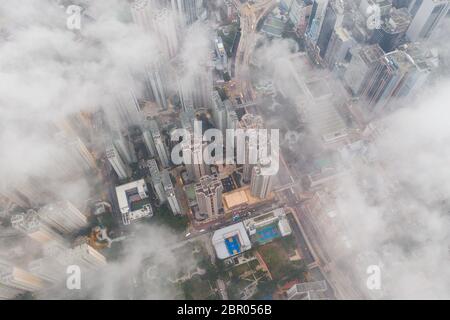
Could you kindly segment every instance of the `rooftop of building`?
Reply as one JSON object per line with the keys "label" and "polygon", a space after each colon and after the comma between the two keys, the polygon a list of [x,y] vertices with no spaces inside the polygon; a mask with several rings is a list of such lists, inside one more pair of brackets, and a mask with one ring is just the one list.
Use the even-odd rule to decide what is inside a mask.
{"label": "rooftop of building", "polygon": [[284,30],[284,27],[286,23],[282,18],[271,15],[271,16],[267,17],[261,30],[269,35],[276,37],[281,37],[282,34]]}
{"label": "rooftop of building", "polygon": [[173,190],[173,184],[170,175],[171,174],[167,171],[169,170],[163,170],[161,173],[161,181],[165,190],[165,191],[169,191]]}
{"label": "rooftop of building", "polygon": [[217,174],[213,174],[211,175],[206,175],[201,177],[199,182],[195,185],[195,189],[196,193],[202,193],[208,196],[214,194],[218,188],[223,188],[221,180],[218,178]]}
{"label": "rooftop of building", "polygon": [[213,234],[212,240],[218,259],[225,259],[234,255],[239,254],[251,248],[251,243],[244,226],[242,222],[235,224],[231,225],[218,230]]}
{"label": "rooftop of building", "polygon": [[395,51],[390,52],[385,55],[385,61],[389,67],[403,71],[406,71],[414,67],[414,60],[404,51],[399,50],[395,50]]}
{"label": "rooftop of building", "polygon": [[377,44],[373,44],[373,45],[364,46],[359,49],[359,55],[366,65],[371,65],[375,63],[381,59],[384,55],[385,53],[381,47]]}
{"label": "rooftop of building", "polygon": [[161,176],[160,171],[158,167],[158,165],[155,159],[149,159],[151,160],[147,160],[147,166],[150,172],[151,178],[153,183],[159,183],[161,180]]}
{"label": "rooftop of building", "polygon": [[350,35],[348,30],[345,28],[341,27],[337,27],[335,30],[336,35],[344,42],[349,41],[351,39],[351,35]]}
{"label": "rooftop of building", "polygon": [[261,116],[249,113],[246,113],[242,118],[239,123],[241,128],[246,129],[254,129],[263,128],[263,120]]}
{"label": "rooftop of building", "polygon": [[439,59],[437,54],[430,50],[421,43],[417,42],[415,43],[411,43],[405,44],[399,47],[399,50],[405,51],[413,60],[417,67],[421,70],[430,70],[437,67],[439,63]]}
{"label": "rooftop of building", "polygon": [[116,192],[119,206],[121,213],[125,213],[130,212],[141,210],[145,205],[150,203],[147,193],[147,188],[144,178],[139,180],[135,181],[122,185],[116,187]]}
{"label": "rooftop of building", "polygon": [[157,137],[159,137],[161,134],[159,128],[159,126],[156,120],[152,119],[150,120],[148,120],[146,124],[147,129],[148,129],[154,138]]}
{"label": "rooftop of building", "polygon": [[385,32],[389,33],[398,33],[405,32],[408,28],[411,22],[412,17],[405,7],[400,9],[393,9],[390,14],[389,18],[384,22],[382,27]]}
{"label": "rooftop of building", "polygon": [[244,190],[235,190],[237,191],[230,192],[223,195],[223,199],[225,203],[228,208],[232,208],[240,206],[248,203],[249,200]]}
{"label": "rooftop of building", "polygon": [[288,221],[286,215],[284,208],[277,208],[256,217],[244,220],[243,223],[245,227],[249,232],[252,236],[253,240],[261,243],[265,243],[274,239],[281,236],[286,236],[292,233],[292,230]]}

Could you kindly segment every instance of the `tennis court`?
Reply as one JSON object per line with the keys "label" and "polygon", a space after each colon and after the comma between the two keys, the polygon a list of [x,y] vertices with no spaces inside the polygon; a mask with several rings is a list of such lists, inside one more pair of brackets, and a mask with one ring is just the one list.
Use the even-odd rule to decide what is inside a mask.
{"label": "tennis court", "polygon": [[237,235],[233,236],[226,239],[225,238],[225,243],[228,251],[230,255],[235,255],[240,253],[241,251],[240,243]]}

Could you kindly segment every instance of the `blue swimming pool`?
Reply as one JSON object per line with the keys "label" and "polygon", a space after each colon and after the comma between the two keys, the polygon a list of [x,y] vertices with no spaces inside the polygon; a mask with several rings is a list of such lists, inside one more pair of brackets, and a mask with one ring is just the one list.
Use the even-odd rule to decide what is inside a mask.
{"label": "blue swimming pool", "polygon": [[235,236],[225,239],[225,244],[230,255],[235,255],[240,253],[241,251],[241,247],[238,236],[236,234]]}

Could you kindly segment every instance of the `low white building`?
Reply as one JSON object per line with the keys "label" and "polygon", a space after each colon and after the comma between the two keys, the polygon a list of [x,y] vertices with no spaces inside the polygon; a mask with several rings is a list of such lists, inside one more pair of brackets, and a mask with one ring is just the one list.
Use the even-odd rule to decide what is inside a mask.
{"label": "low white building", "polygon": [[243,223],[248,233],[254,242],[255,241],[261,243],[261,244],[269,242],[276,238],[283,237],[290,235],[292,232],[290,225],[285,212],[283,208],[279,208],[260,215],[254,218],[244,220]]}
{"label": "low white building", "polygon": [[149,217],[153,216],[153,212],[148,195],[147,187],[144,179],[135,181],[116,187],[116,191],[119,207],[121,212],[124,225],[129,225],[132,221],[140,219],[145,217]]}
{"label": "low white building", "polygon": [[239,254],[250,249],[251,249],[251,243],[243,223],[240,222],[215,231],[212,240],[216,253],[217,257],[222,260]]}

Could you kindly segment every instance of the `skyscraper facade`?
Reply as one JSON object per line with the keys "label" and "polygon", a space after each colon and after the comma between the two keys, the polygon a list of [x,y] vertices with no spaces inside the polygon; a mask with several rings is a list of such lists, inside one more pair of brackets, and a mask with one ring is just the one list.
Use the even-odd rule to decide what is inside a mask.
{"label": "skyscraper facade", "polygon": [[245,134],[245,139],[241,144],[238,139],[236,147],[237,149],[237,155],[244,155],[243,172],[243,181],[247,183],[250,182],[251,177],[252,173],[252,169],[255,163],[251,162],[251,157],[256,155],[258,151],[258,141],[253,141],[250,137],[254,131],[263,128],[263,122],[262,117],[253,114],[247,113],[242,118],[239,124],[240,129],[243,129]]}
{"label": "skyscraper facade", "polygon": [[360,101],[369,118],[371,118],[382,112],[390,103],[393,99],[404,98],[411,94],[425,82],[430,72],[431,66],[428,66],[424,60],[422,64],[417,63],[421,58],[418,54],[416,60],[405,50],[398,50],[385,54],[383,58],[376,64],[367,80],[364,84],[361,92]]}
{"label": "skyscraper facade", "polygon": [[329,1],[327,6],[325,12],[316,44],[319,55],[324,60],[330,41],[331,37],[335,28],[341,26],[343,21],[344,13],[344,9],[341,2],[332,0]]}
{"label": "skyscraper facade", "polygon": [[[33,292],[44,288],[45,282],[40,277],[36,276],[25,270],[21,268],[14,266],[13,264],[3,260],[0,260],[0,285],[13,288],[17,290],[21,290],[26,291]],[[0,289],[1,292],[1,286]]]}
{"label": "skyscraper facade", "polygon": [[384,56],[384,52],[378,44],[359,47],[354,47],[351,51],[352,57],[350,62],[348,65],[344,75],[344,80],[345,84],[354,96],[359,96],[365,85],[369,80],[372,74],[372,70],[379,62]]}
{"label": "skyscraper facade", "polygon": [[412,16],[412,20],[406,34],[410,41],[417,41],[423,39],[428,39],[436,28],[440,25],[450,8],[450,0],[413,0],[409,5],[408,10]]}
{"label": "skyscraper facade", "polygon": [[43,207],[39,209],[38,213],[39,219],[62,233],[71,233],[80,229],[86,226],[88,221],[86,216],[71,203],[68,201],[62,201],[50,204]]}
{"label": "skyscraper facade", "polygon": [[131,168],[126,164],[113,144],[111,144],[107,147],[106,152],[106,156],[109,162],[120,180],[124,180],[130,177],[131,177]]}
{"label": "skyscraper facade", "polygon": [[215,89],[212,93],[212,108],[211,108],[213,119],[217,129],[219,129],[224,135],[227,125],[227,121],[225,105],[220,96],[218,91],[216,90]]}
{"label": "skyscraper facade", "polygon": [[21,231],[34,240],[42,244],[53,243],[59,243],[63,244],[64,242],[63,238],[58,233],[53,230],[46,224],[41,221],[37,214],[35,210],[29,210],[25,213],[18,214],[11,216],[11,223],[14,228]]}
{"label": "skyscraper facade", "polygon": [[163,187],[161,174],[157,163],[154,159],[151,159],[147,161],[147,166],[150,172],[151,178],[151,182],[154,190],[160,202],[160,203],[164,203],[166,201],[166,197],[164,187]]}
{"label": "skyscraper facade", "polygon": [[214,218],[218,216],[223,208],[222,201],[222,197],[223,187],[221,182],[217,175],[208,175],[200,178],[200,181],[196,184],[195,189],[196,196],[199,210],[200,214],[208,218]]}
{"label": "skyscraper facade", "polygon": [[171,180],[170,174],[167,170],[163,170],[161,173],[161,180],[164,190],[167,201],[174,215],[178,215],[182,213],[180,205],[176,196],[175,191],[173,184]]}
{"label": "skyscraper facade", "polygon": [[190,180],[198,182],[202,176],[209,174],[209,168],[205,163],[203,159],[203,152],[207,142],[203,142],[202,139],[192,135],[190,143],[186,141],[182,143],[183,157],[186,157],[190,163],[185,163],[186,170]]}
{"label": "skyscraper facade", "polygon": [[71,265],[75,265],[79,266],[82,270],[94,270],[98,269],[107,265],[107,261],[105,257],[99,252],[91,246],[84,242],[83,244],[76,246],[73,248],[66,251],[62,255],[58,256],[58,261],[66,266]]}
{"label": "skyscraper facade", "polygon": [[266,199],[269,195],[272,189],[274,175],[265,174],[264,169],[265,165],[259,164],[252,167],[251,186],[251,193],[252,195],[261,199]]}
{"label": "skyscraper facade", "polygon": [[203,15],[205,10],[203,6],[203,0],[171,0],[172,8],[175,11],[179,14],[183,22],[187,25],[194,23],[199,17]]}
{"label": "skyscraper facade", "polygon": [[349,53],[350,49],[356,45],[356,41],[354,40],[346,29],[341,27],[336,27],[331,36],[326,54],[325,55],[325,62],[328,67],[333,70],[335,66],[341,64],[345,60]]}
{"label": "skyscraper facade", "polygon": [[162,166],[166,168],[170,166],[169,156],[167,148],[164,142],[163,137],[159,128],[158,123],[154,120],[150,120],[148,123],[148,127],[150,131],[154,146],[156,153],[158,156]]}

